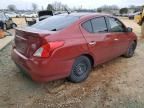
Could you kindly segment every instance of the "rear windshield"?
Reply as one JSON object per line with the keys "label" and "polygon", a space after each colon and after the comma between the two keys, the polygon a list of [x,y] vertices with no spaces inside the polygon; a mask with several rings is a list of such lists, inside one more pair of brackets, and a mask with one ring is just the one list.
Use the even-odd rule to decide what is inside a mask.
{"label": "rear windshield", "polygon": [[52,16],[48,18],[33,25],[31,27],[44,30],[55,31],[61,30],[65,28],[79,19],[79,17],[67,15],[54,15],[56,16]]}

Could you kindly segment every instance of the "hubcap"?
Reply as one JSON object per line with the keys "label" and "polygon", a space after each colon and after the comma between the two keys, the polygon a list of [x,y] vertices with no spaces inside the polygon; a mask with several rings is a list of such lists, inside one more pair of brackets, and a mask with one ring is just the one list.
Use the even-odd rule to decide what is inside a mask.
{"label": "hubcap", "polygon": [[84,74],[87,70],[87,66],[86,63],[81,63],[77,65],[75,70],[75,74],[78,76],[80,76]]}

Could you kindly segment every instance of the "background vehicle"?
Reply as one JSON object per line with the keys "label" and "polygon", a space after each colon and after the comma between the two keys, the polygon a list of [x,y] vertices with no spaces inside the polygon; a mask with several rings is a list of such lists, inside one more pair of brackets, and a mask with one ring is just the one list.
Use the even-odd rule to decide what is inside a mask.
{"label": "background vehicle", "polygon": [[13,22],[11,18],[6,15],[4,14],[6,13],[1,12],[0,15],[0,20],[4,22],[4,29],[6,29],[4,30],[13,28],[17,27],[16,23]]}
{"label": "background vehicle", "polygon": [[144,38],[144,5],[143,8],[141,12],[137,15],[136,15],[134,19],[135,19],[135,20],[141,27],[142,38],[143,36]]}
{"label": "background vehicle", "polygon": [[122,17],[128,17],[128,14],[122,14]]}
{"label": "background vehicle", "polygon": [[6,15],[11,18],[18,17],[20,17],[20,15],[19,15],[14,12],[5,12],[5,16]]}
{"label": "background vehicle", "polygon": [[39,21],[43,20],[49,17],[54,15],[52,11],[44,10],[43,11],[39,11],[38,13]]}
{"label": "background vehicle", "polygon": [[140,14],[140,12],[134,12],[136,13],[131,13],[128,15],[129,19],[134,19],[135,16]]}
{"label": "background vehicle", "polygon": [[16,29],[16,34],[13,46],[12,53],[12,57],[13,61],[17,64],[17,66],[24,70],[31,76],[33,80],[38,81],[48,81],[68,77],[69,80],[76,83],[83,81],[87,78],[91,70],[91,68],[99,64],[101,64],[114,58],[123,55],[128,58],[133,56],[137,43],[137,39],[135,34],[133,33],[131,28],[128,28],[121,22],[118,19],[111,16],[98,14],[86,13],[72,13],[70,14],[54,15],[29,27]]}
{"label": "background vehicle", "polygon": [[[28,15],[24,14],[23,15],[25,18],[25,20],[28,26],[30,26],[34,24],[39,21],[43,20],[51,16],[53,16],[53,12],[51,11],[46,10],[42,11],[39,11],[38,14],[38,20],[37,18],[33,18],[33,16],[32,15]],[[37,15],[36,14],[36,16],[37,16]]]}
{"label": "background vehicle", "polygon": [[24,13],[23,17],[27,17],[34,18],[38,16],[36,13],[32,12],[28,12]]}
{"label": "background vehicle", "polygon": [[[53,15],[59,15],[59,14],[67,13],[65,11],[56,11],[56,12],[53,12],[53,11],[43,10],[43,11],[40,11],[38,12],[38,19],[36,19],[36,18],[34,19],[33,17],[31,19],[29,19],[31,16],[22,15],[25,16],[25,20],[28,26],[30,26],[36,23],[36,22],[41,21],[51,16],[53,16]],[[67,12],[69,12],[67,11]]]}

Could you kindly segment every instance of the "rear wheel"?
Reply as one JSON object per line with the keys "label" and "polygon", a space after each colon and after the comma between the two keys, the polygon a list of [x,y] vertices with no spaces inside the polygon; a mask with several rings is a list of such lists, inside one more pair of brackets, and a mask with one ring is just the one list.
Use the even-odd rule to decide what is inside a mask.
{"label": "rear wheel", "polygon": [[127,48],[127,52],[123,55],[127,58],[129,58],[133,56],[134,54],[134,52],[136,48],[136,42],[133,41],[130,45],[128,49]]}
{"label": "rear wheel", "polygon": [[92,68],[91,63],[91,61],[89,60],[90,59],[85,56],[81,56],[77,58],[74,63],[72,68],[70,76],[68,78],[69,80],[75,83],[78,83],[83,81],[88,77],[90,70],[91,72],[91,66]]}
{"label": "rear wheel", "polygon": [[144,20],[141,27],[142,37],[143,39],[144,37]]}

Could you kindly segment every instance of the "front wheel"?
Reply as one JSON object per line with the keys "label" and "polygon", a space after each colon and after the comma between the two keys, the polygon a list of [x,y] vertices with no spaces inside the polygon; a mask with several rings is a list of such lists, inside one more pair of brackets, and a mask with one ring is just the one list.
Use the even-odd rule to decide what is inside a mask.
{"label": "front wheel", "polygon": [[133,41],[130,45],[128,49],[127,48],[127,52],[123,55],[127,58],[129,58],[133,56],[136,48],[136,42]]}
{"label": "front wheel", "polygon": [[70,76],[68,78],[69,80],[75,83],[78,83],[83,81],[88,77],[89,73],[90,72],[92,67],[91,62],[92,61],[88,60],[90,59],[85,56],[81,56],[77,58],[74,63],[72,68]]}

